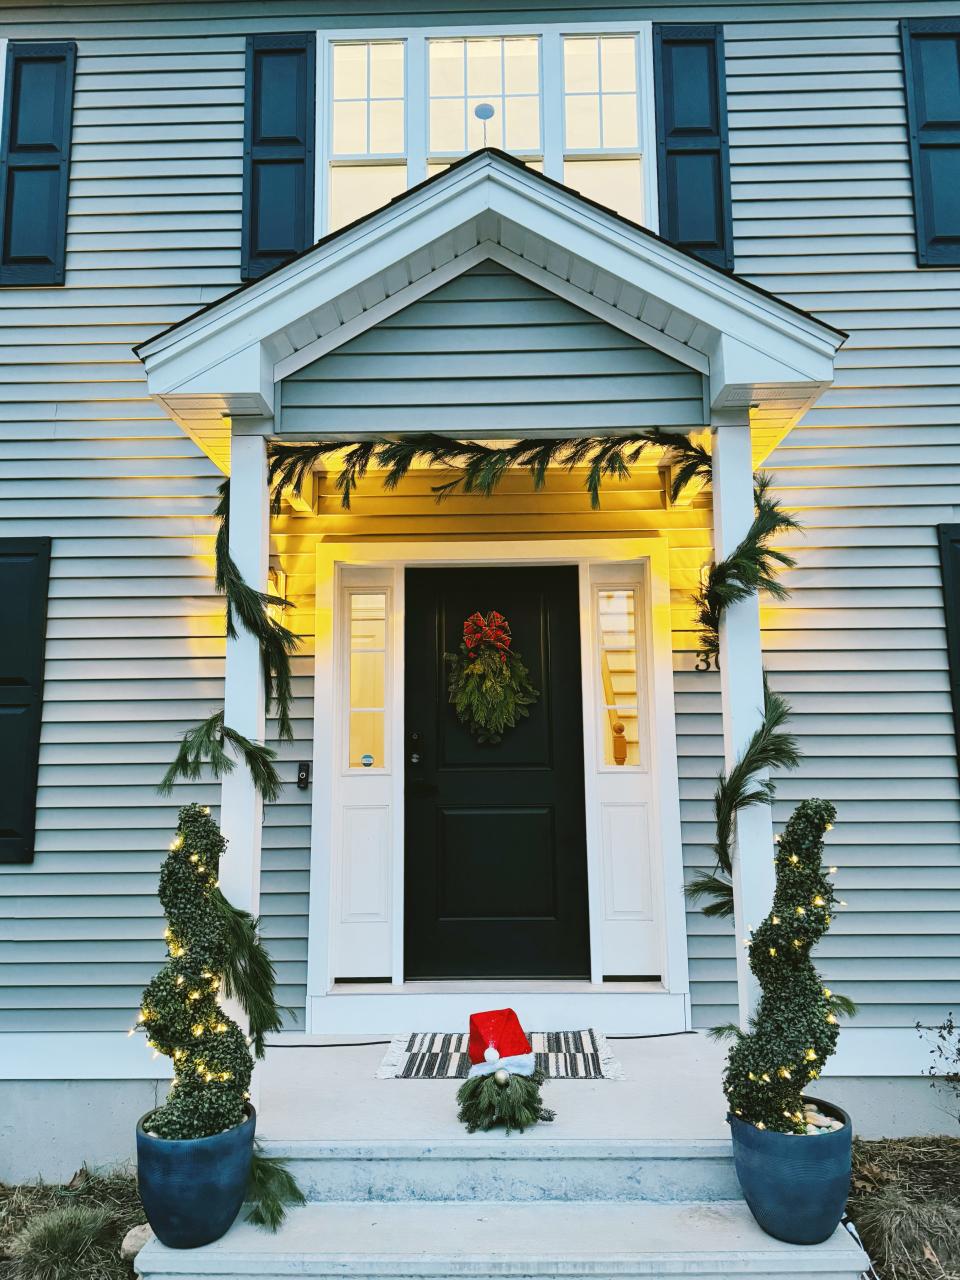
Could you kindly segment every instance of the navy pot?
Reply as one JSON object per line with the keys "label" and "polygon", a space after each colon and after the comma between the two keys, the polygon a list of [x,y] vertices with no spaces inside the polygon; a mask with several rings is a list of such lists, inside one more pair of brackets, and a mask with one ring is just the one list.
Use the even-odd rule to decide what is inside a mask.
{"label": "navy pot", "polygon": [[151,1136],[144,1127],[154,1113],[143,1116],[137,1124],[138,1189],[148,1221],[158,1239],[166,1246],[179,1249],[193,1248],[213,1242],[225,1234],[237,1216],[244,1200],[250,1173],[256,1122],[255,1109],[248,1105],[246,1120],[233,1128],[212,1136],[195,1139],[172,1140]]}
{"label": "navy pot", "polygon": [[812,1097],[804,1100],[815,1104],[821,1113],[844,1122],[842,1129],[819,1135],[794,1135],[759,1129],[729,1113],[736,1173],[745,1199],[759,1225],[773,1237],[794,1244],[817,1244],[829,1239],[840,1222],[851,1185],[852,1127],[849,1116],[841,1108]]}

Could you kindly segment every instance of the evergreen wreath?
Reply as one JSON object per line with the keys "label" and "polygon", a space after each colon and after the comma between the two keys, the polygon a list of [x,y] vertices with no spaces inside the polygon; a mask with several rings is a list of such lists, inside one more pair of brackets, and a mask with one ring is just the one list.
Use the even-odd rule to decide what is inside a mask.
{"label": "evergreen wreath", "polygon": [[839,1030],[839,1016],[853,1012],[852,1002],[826,989],[809,956],[812,948],[828,930],[837,896],[822,862],[824,832],[831,830],[835,809],[827,800],[809,799],[798,805],[785,826],[776,857],[776,885],[771,912],[749,938],[749,965],[763,991],[749,1033],[731,1025],[714,1030],[715,1038],[734,1038],[722,1084],[732,1112],[758,1128],[798,1134],[806,1133],[802,1090],[821,1073],[825,1062],[835,1051]]}
{"label": "evergreen wreath", "polygon": [[540,695],[530,682],[528,670],[519,654],[511,648],[512,638],[508,620],[494,609],[485,615],[476,611],[463,623],[463,636],[457,654],[445,653],[444,658],[450,665],[448,693],[460,721],[480,743],[498,744],[506,730],[516,726],[518,719],[529,716],[528,707],[535,703]]}
{"label": "evergreen wreath", "polygon": [[[258,936],[258,920],[229,903],[218,887],[219,864],[226,842],[208,809],[192,803],[180,809],[178,828],[160,872],[159,895],[168,924],[164,934],[168,958],[143,992],[136,1028],[146,1032],[148,1045],[173,1060],[174,1077],[167,1100],[147,1118],[148,1132],[165,1139],[197,1139],[217,1134],[240,1124],[245,1117],[254,1058],[263,1058],[265,1034],[281,1029],[281,1012],[275,1000],[275,975],[272,962]],[[296,1183],[280,1162],[255,1152],[248,1198],[252,1203],[249,1219],[275,1230],[283,1218],[284,1204],[304,1202]],[[221,1007],[220,994],[235,997],[249,1020],[249,1039]]]}

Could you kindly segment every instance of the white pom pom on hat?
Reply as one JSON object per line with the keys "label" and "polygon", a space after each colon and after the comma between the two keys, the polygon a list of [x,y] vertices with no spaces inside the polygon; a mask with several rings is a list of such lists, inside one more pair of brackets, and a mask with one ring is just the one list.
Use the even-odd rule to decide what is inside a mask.
{"label": "white pom pom on hat", "polygon": [[500,1060],[500,1053],[493,1045],[489,1045],[484,1052],[484,1060],[487,1062],[494,1062]]}

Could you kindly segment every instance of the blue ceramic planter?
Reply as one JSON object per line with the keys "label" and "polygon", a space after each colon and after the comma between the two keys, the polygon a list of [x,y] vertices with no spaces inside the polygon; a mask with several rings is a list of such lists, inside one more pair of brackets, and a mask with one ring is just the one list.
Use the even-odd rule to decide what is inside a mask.
{"label": "blue ceramic planter", "polygon": [[144,1128],[152,1113],[145,1115],[137,1124],[138,1189],[150,1225],[159,1240],[168,1247],[180,1249],[193,1248],[213,1242],[225,1234],[237,1216],[245,1197],[250,1171],[256,1122],[255,1110],[248,1106],[248,1116],[242,1124],[219,1134],[194,1140],[170,1140],[151,1136]]}
{"label": "blue ceramic planter", "polygon": [[736,1171],[745,1200],[761,1228],[773,1237],[794,1244],[816,1244],[829,1239],[841,1220],[850,1187],[852,1147],[852,1127],[849,1116],[838,1107],[815,1098],[808,1098],[823,1114],[843,1121],[843,1129],[815,1136],[799,1136],[758,1129],[734,1115],[729,1115]]}

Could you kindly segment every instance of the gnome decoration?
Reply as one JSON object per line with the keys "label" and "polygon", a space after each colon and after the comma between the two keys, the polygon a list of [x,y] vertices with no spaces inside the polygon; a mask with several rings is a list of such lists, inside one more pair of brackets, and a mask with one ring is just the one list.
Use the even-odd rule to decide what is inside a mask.
{"label": "gnome decoration", "polygon": [[545,1076],[536,1067],[535,1055],[513,1009],[503,1009],[474,1014],[470,1016],[468,1050],[472,1065],[467,1079],[458,1091],[459,1119],[471,1133],[479,1129],[486,1131],[498,1125],[504,1125],[508,1134],[514,1128],[521,1130],[539,1121],[552,1121],[555,1113],[543,1107],[540,1091]]}

